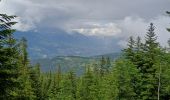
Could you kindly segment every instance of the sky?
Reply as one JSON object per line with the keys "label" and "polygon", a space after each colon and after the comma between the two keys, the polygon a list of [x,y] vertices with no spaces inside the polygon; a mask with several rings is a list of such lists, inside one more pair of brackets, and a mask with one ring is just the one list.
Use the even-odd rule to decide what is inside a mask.
{"label": "sky", "polygon": [[55,33],[59,29],[64,31],[68,34],[74,35],[74,33],[78,33],[85,36],[90,37],[94,37],[101,38],[102,41],[109,43],[110,39],[116,39],[116,43],[114,40],[114,44],[118,45],[122,48],[126,46],[127,42],[129,36],[135,36],[133,37],[139,36],[144,37],[148,28],[149,23],[153,22],[156,28],[155,31],[158,37],[158,41],[165,46],[167,45],[167,41],[170,37],[170,33],[166,32],[166,28],[170,26],[170,20],[169,16],[165,12],[170,10],[170,0],[1,0],[0,5],[0,12],[2,13],[13,14],[19,17],[15,20],[19,22],[14,28],[24,33],[29,31],[40,32],[43,30],[47,30],[50,32]]}

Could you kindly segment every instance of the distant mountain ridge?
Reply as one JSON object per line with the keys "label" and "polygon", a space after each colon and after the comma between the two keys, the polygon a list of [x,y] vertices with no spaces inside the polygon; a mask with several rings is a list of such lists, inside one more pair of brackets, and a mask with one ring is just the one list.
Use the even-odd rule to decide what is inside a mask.
{"label": "distant mountain ridge", "polygon": [[117,40],[113,38],[109,40],[109,39],[102,38],[90,36],[86,36],[78,33],[74,33],[70,34],[60,29],[59,29],[56,31],[48,30],[34,31],[20,32],[18,31],[14,34],[16,38],[20,39],[21,37],[25,37],[28,41],[28,52],[31,59],[48,58],[59,56],[63,56],[73,55],[80,56],[84,56],[88,57],[89,56],[103,54],[112,52],[116,52],[120,51],[120,48],[118,44],[116,44],[116,42]]}
{"label": "distant mountain ridge", "polygon": [[108,57],[112,60],[114,60],[122,55],[120,54],[122,53],[110,53],[108,54],[100,55],[87,57],[75,56],[59,56],[52,58],[46,58],[34,60],[33,59],[32,64],[40,63],[42,71],[46,72],[47,71],[55,71],[56,69],[59,65],[61,66],[61,70],[64,72],[66,72],[70,70],[75,70],[77,73],[78,74],[84,73],[83,72],[85,68],[85,65],[91,63],[95,62],[99,63],[99,62],[102,57],[102,56],[107,57]]}
{"label": "distant mountain ridge", "polygon": [[115,53],[110,53],[101,55],[91,56],[91,58],[96,58],[101,59],[102,55],[104,57],[109,57],[111,59],[115,59],[120,56],[121,56],[121,52],[117,52]]}

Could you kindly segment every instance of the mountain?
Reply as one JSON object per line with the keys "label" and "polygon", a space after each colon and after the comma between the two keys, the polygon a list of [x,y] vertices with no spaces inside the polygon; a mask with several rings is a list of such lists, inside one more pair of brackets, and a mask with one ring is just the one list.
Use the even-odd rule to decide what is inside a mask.
{"label": "mountain", "polygon": [[[20,32],[18,31],[14,34],[17,39],[21,39],[19,38],[24,37],[27,39],[28,43],[28,51],[30,58],[32,64],[39,63],[41,64],[42,68],[41,68],[43,71],[56,70],[56,67],[60,64],[62,68],[62,71],[65,72],[72,69],[72,70],[76,70],[78,74],[83,72],[85,65],[94,61],[99,61],[103,55],[98,55],[100,54],[104,54],[112,59],[114,59],[118,56],[120,56],[116,53],[115,53],[107,54],[111,52],[116,52],[120,51],[120,47],[116,44],[115,44],[117,40],[113,38],[87,36],[77,33],[68,33],[60,29],[54,30],[56,31],[50,30],[45,30],[41,29],[41,31],[34,31]],[[93,56],[96,55],[98,56]]]}
{"label": "mountain", "polygon": [[116,52],[114,53],[109,53],[101,55],[92,56],[89,58],[97,59],[101,59],[102,55],[104,57],[108,57],[113,60],[121,56],[121,52]]}
{"label": "mountain", "polygon": [[86,56],[84,57],[90,56],[108,53],[111,52],[115,52],[120,51],[120,47],[116,44],[115,44],[117,40],[115,39],[110,39],[110,41],[107,37],[107,39],[99,37],[87,36],[77,33],[68,33],[62,30],[58,29],[57,31],[46,30],[36,31],[20,32],[18,31],[14,34],[17,39],[21,39],[19,38],[24,37],[28,40],[28,51],[30,58],[30,59],[49,58],[53,58],[57,56],[68,56],[72,55],[81,56]]}
{"label": "mountain", "polygon": [[95,62],[95,63],[97,62],[98,64],[102,56],[106,57],[110,57],[112,61],[119,57],[122,54],[118,53],[111,53],[109,54],[101,55],[88,57],[72,56],[59,56],[52,58],[46,58],[34,60],[33,59],[32,64],[40,63],[42,71],[46,72],[47,71],[55,71],[58,66],[60,65],[61,67],[62,72],[66,72],[70,70],[74,70],[78,73],[76,74],[82,74],[85,68],[85,65],[88,64]]}

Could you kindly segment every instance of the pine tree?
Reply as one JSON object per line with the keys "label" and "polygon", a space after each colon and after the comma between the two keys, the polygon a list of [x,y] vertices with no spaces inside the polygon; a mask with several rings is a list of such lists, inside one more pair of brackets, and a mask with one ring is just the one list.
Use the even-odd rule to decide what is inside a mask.
{"label": "pine tree", "polygon": [[150,100],[157,99],[158,79],[158,78],[156,75],[158,69],[160,69],[154,64],[161,58],[157,57],[160,55],[161,50],[159,46],[159,43],[155,40],[157,40],[157,37],[154,31],[155,29],[156,28],[152,25],[154,24],[152,22],[149,27],[148,31],[145,38],[145,44],[141,43],[141,40],[139,36],[136,41],[133,41],[133,40],[131,37],[128,46],[128,48],[124,50],[125,54],[125,58],[129,59],[137,68],[141,74],[142,76],[141,80],[137,82],[139,83],[136,84],[140,84],[136,87],[139,88],[134,90],[140,90],[135,92],[135,93],[139,95],[140,99],[145,99]]}
{"label": "pine tree", "polygon": [[97,100],[116,100],[117,94],[118,94],[118,90],[116,86],[117,86],[115,81],[115,77],[114,77],[112,72],[111,72],[107,74],[102,77],[98,77],[94,76],[98,79],[96,79],[97,81],[97,90],[96,88],[98,96]]}
{"label": "pine tree", "polygon": [[106,72],[108,73],[110,71],[111,67],[111,62],[109,57],[107,57],[106,62]]}
{"label": "pine tree", "polygon": [[16,31],[11,28],[12,26],[13,25],[17,23],[12,21],[10,21],[16,17],[17,16],[9,16],[5,14],[0,14],[0,99],[5,100],[9,99],[14,98],[19,95],[15,92],[16,87],[17,89],[17,83],[18,85],[17,79],[19,75],[18,70],[19,72],[18,66],[19,68],[19,62],[18,57],[19,59],[19,54],[17,50],[16,43],[16,39],[14,39],[13,34]]}
{"label": "pine tree", "polygon": [[98,88],[100,88],[96,86],[99,86],[97,84],[97,80],[95,80],[93,72],[91,71],[89,66],[88,65],[86,72],[83,76],[81,80],[80,85],[78,92],[78,100],[99,100],[98,92]]}
{"label": "pine tree", "polygon": [[[160,57],[160,61],[159,65],[161,70],[160,71],[160,100],[169,100],[170,98],[170,79],[169,81],[170,75],[170,65],[169,67],[170,63],[170,39],[166,42],[168,43],[168,47]],[[170,12],[169,11],[165,12],[169,15],[170,15]],[[167,28],[167,31],[170,32],[170,28]]]}
{"label": "pine tree", "polygon": [[41,82],[40,80],[41,84],[41,90],[40,94],[41,92],[41,96],[40,98],[39,96],[40,100],[46,100],[51,99],[50,96],[51,90],[52,92],[51,87],[52,89],[51,85],[53,81],[52,79],[52,75],[51,70],[50,72],[42,73],[40,79],[41,77]]}
{"label": "pine tree", "polygon": [[75,73],[71,71],[72,72],[69,72],[66,76],[65,74],[65,78],[64,78],[61,83],[62,85],[61,92],[61,96],[63,100],[76,100],[77,98],[77,93],[76,95],[77,91],[77,85]]}
{"label": "pine tree", "polygon": [[51,84],[51,88],[50,92],[51,90],[50,98],[53,100],[61,100],[62,99],[61,95],[62,91],[62,84],[63,78],[62,80],[63,76],[61,72],[61,66],[59,65],[57,69],[57,71],[54,75],[52,80],[53,80]]}
{"label": "pine tree", "polygon": [[122,50],[124,51],[124,53],[125,57],[133,62],[134,60],[134,50],[135,42],[132,36],[129,38],[129,40],[127,46],[128,46],[127,49]]}
{"label": "pine tree", "polygon": [[140,75],[137,68],[130,62],[127,60],[123,60],[119,59],[121,60],[116,61],[116,65],[113,70],[113,77],[115,81],[116,89],[115,88],[115,93],[117,93],[117,95],[116,99],[121,100],[136,100],[138,99],[137,95],[135,91],[136,88],[134,88],[138,85],[137,83],[137,79],[140,79]]}
{"label": "pine tree", "polygon": [[100,67],[97,63],[93,63],[95,64],[92,64],[93,70],[95,75],[98,76],[99,76],[100,72]]}
{"label": "pine tree", "polygon": [[28,67],[29,62],[27,48],[27,42],[26,38],[22,37],[22,38],[19,44],[19,50],[20,48],[19,52],[20,50],[20,55],[22,64],[24,67]]}
{"label": "pine tree", "polygon": [[100,73],[102,77],[106,72],[107,70],[106,66],[107,68],[106,63],[106,59],[102,56],[100,63],[101,68],[100,66]]}
{"label": "pine tree", "polygon": [[151,23],[149,27],[148,31],[145,38],[146,38],[146,41],[144,45],[145,46],[144,49],[145,54],[144,59],[144,64],[141,68],[141,70],[140,70],[143,75],[142,77],[143,77],[142,87],[144,91],[141,92],[141,95],[143,98],[144,99],[150,100],[157,99],[157,85],[156,70],[157,70],[156,66],[154,66],[155,61],[156,63],[156,56],[159,55],[159,45],[156,40],[157,40],[157,39],[156,35],[154,31],[155,27],[154,28],[153,23]]}
{"label": "pine tree", "polygon": [[21,63],[19,68],[20,70],[19,69],[20,76],[19,76],[17,81],[18,81],[20,85],[17,91],[18,95],[19,93],[18,99],[26,100],[30,100],[35,98],[35,97],[32,86],[30,76],[29,63],[27,51],[27,42],[25,38],[22,38],[19,44],[20,58],[20,63]]}
{"label": "pine tree", "polygon": [[71,97],[74,99],[72,100],[76,100],[77,96],[76,92],[77,90],[77,85],[75,72],[71,71],[69,74],[69,79],[71,83]]}
{"label": "pine tree", "polygon": [[157,73],[156,75],[158,78],[158,98],[161,100],[169,100],[170,98],[170,79],[169,81],[170,75],[170,65],[169,67],[170,63],[170,54],[165,51],[161,51],[161,54],[157,57],[157,61],[154,65],[158,67]]}
{"label": "pine tree", "polygon": [[144,53],[143,48],[144,50],[144,45],[141,41],[141,38],[138,36],[135,43],[134,48],[134,52],[133,50],[134,54],[133,52],[133,59],[135,60],[132,61],[135,66],[140,70],[141,68],[144,64],[144,58],[143,60]]}
{"label": "pine tree", "polygon": [[33,90],[36,97],[36,100],[42,100],[42,85],[41,78],[42,76],[40,70],[40,64],[39,63],[37,64],[34,66],[32,66],[34,67],[30,69],[30,77]]}

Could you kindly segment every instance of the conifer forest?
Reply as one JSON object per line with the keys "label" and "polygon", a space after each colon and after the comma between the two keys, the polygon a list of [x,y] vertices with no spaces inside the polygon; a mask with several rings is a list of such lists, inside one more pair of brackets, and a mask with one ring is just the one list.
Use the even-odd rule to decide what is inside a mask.
{"label": "conifer forest", "polygon": [[[20,23],[17,19],[18,15],[11,15],[3,13],[0,16],[0,100],[170,100],[170,40],[168,40],[166,46],[160,43],[158,34],[165,35],[162,33],[157,33],[157,24],[151,22],[147,24],[145,31],[145,35],[143,37],[139,36],[129,36],[128,40],[125,47],[121,48],[120,55],[113,59],[108,56],[101,56],[95,60],[86,62],[83,66],[74,65],[75,69],[77,67],[82,68],[82,71],[77,74],[76,70],[71,68],[67,71],[63,71],[63,65],[59,63],[53,66],[54,68],[50,70],[51,66],[46,66],[49,70],[47,71],[42,70],[42,63],[36,63],[32,64],[28,51],[29,46],[27,38],[23,37],[19,38],[19,39],[14,36],[17,31],[13,26]],[[163,13],[170,18],[170,12],[165,11],[161,13]],[[170,30],[168,26],[163,28],[170,34]]]}

